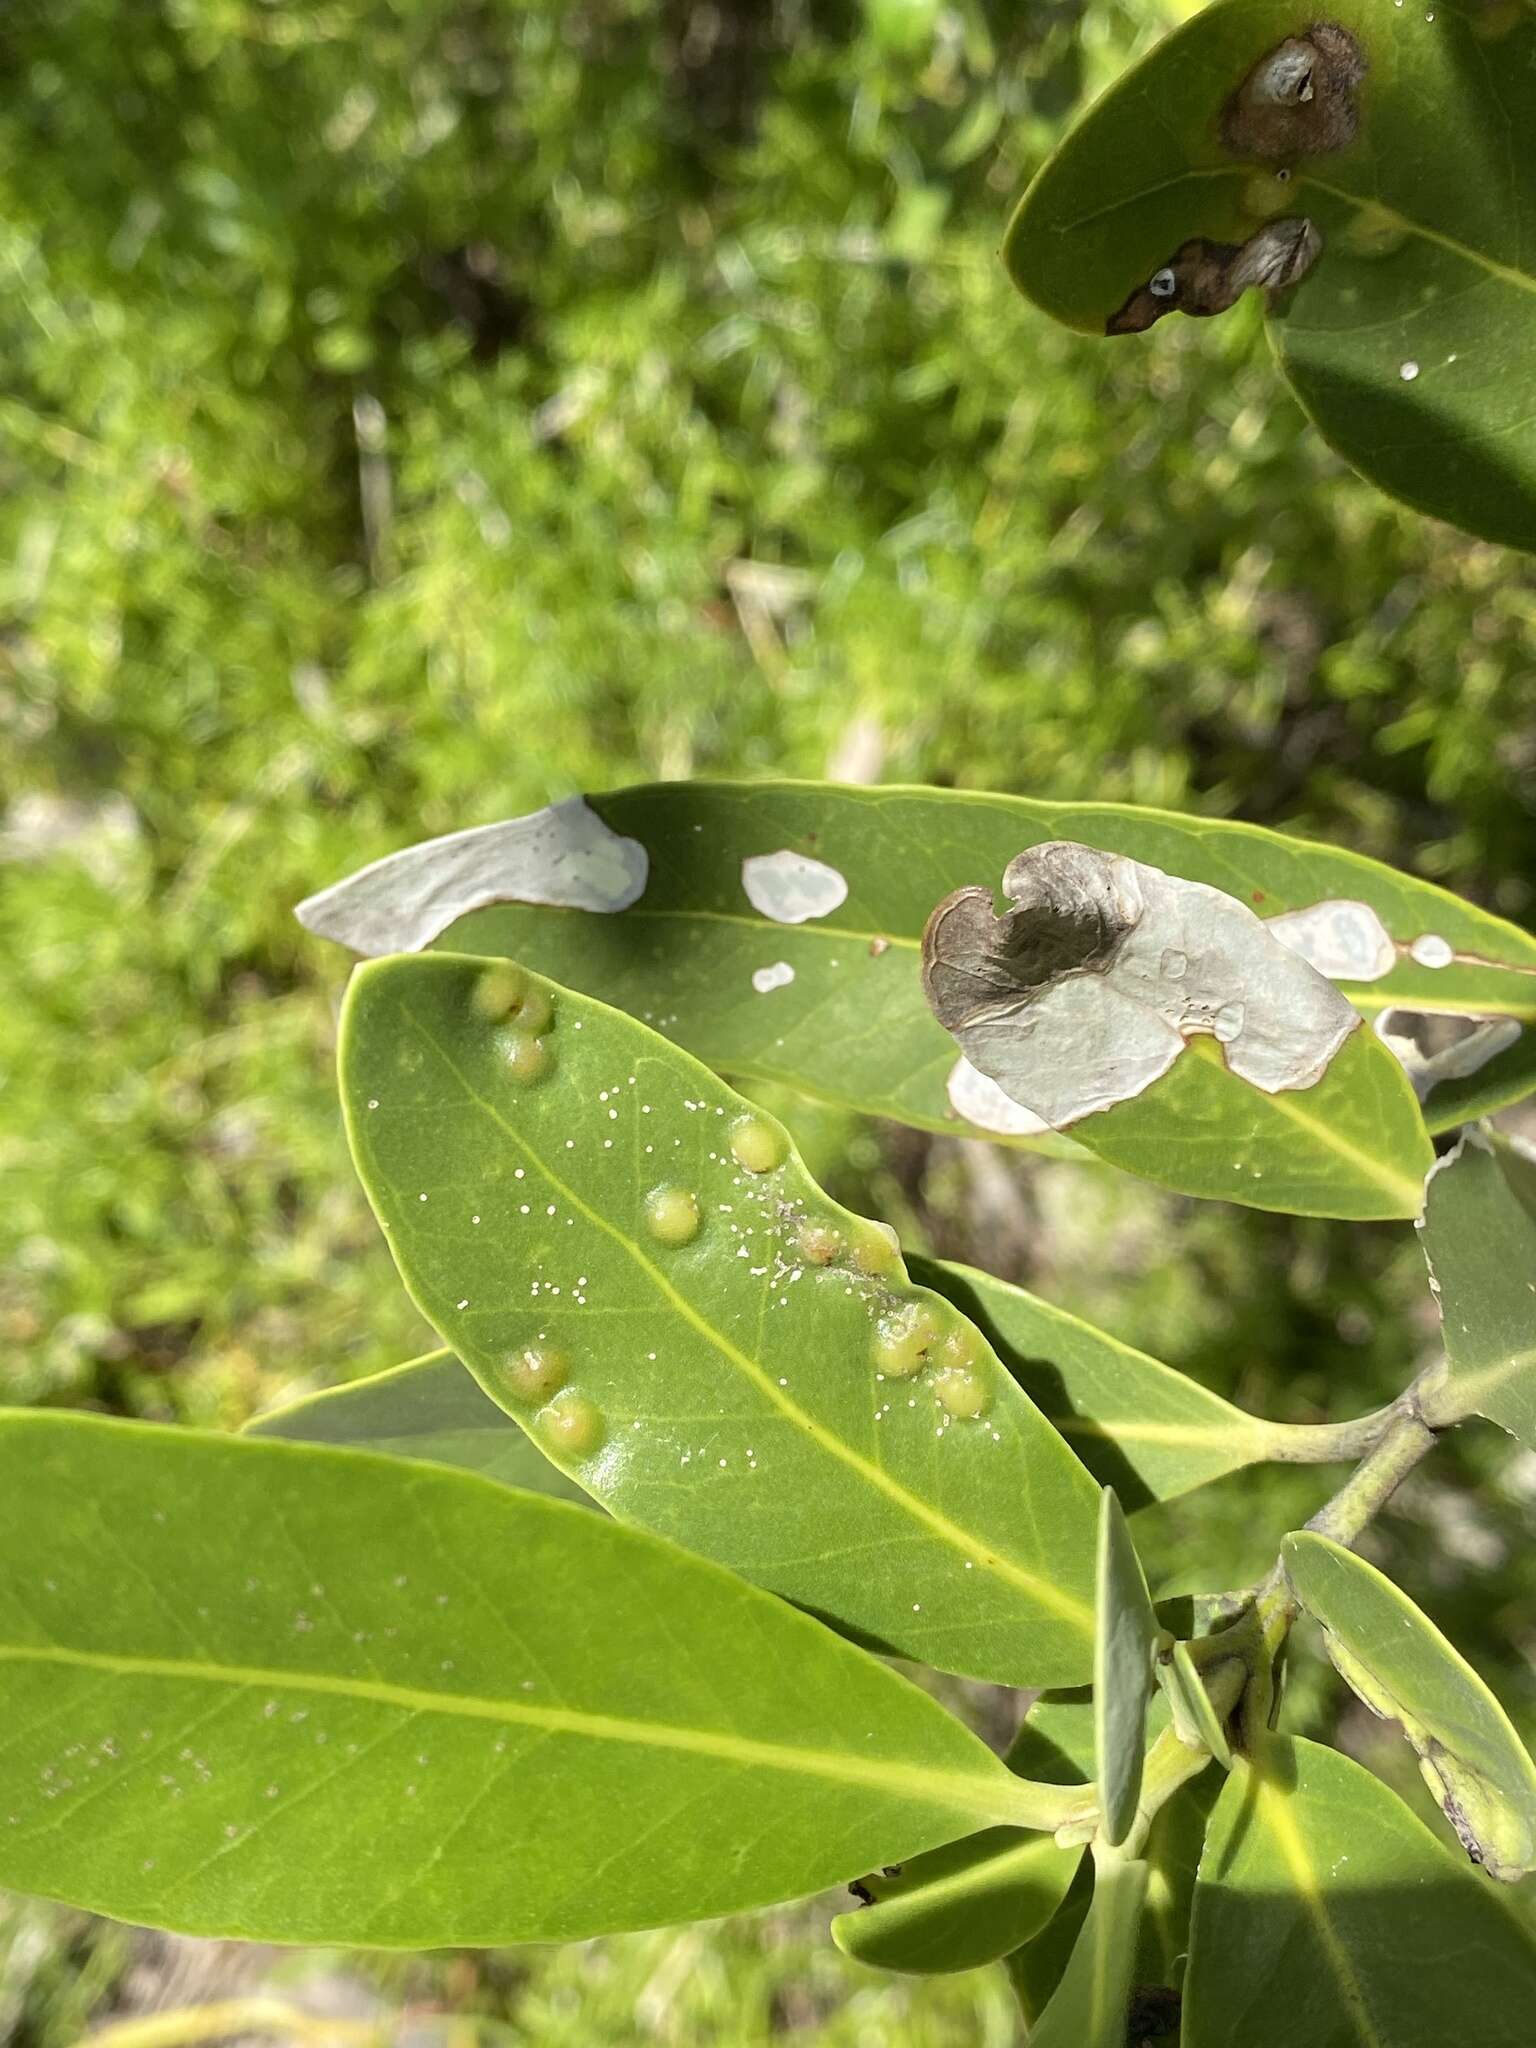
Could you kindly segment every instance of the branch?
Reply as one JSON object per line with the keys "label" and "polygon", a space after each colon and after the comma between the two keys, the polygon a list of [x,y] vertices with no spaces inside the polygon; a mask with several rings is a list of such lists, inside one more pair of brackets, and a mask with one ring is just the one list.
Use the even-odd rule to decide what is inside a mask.
{"label": "branch", "polygon": [[1436,1443],[1436,1435],[1421,1419],[1414,1404],[1401,1410],[1340,1491],[1305,1524],[1306,1528],[1351,1547],[1403,1480]]}

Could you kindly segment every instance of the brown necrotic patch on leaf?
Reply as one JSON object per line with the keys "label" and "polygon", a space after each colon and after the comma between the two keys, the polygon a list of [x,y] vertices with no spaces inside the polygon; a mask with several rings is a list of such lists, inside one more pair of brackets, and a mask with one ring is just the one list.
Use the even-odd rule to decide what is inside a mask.
{"label": "brown necrotic patch on leaf", "polygon": [[1144,332],[1166,313],[1177,311],[1195,317],[1210,317],[1228,310],[1248,287],[1258,286],[1275,295],[1293,285],[1311,268],[1322,248],[1321,235],[1308,219],[1293,217],[1266,223],[1246,243],[1230,244],[1197,237],[1183,243],[1149,280],[1136,288],[1106,322],[1107,335]]}
{"label": "brown necrotic patch on leaf", "polygon": [[1039,857],[1024,871],[1025,854],[1009,865],[1003,885],[1012,907],[1002,918],[995,916],[992,891],[980,886],[965,887],[944,900],[931,915],[923,941],[925,989],[937,1019],[952,1031],[982,1003],[1017,998],[1070,972],[1107,966],[1134,920],[1134,909],[1117,894],[1104,855],[1070,842],[1056,842],[1033,850]]}
{"label": "brown necrotic patch on leaf", "polygon": [[936,906],[923,937],[923,979],[930,1007],[979,1073],[1056,1130],[1138,1095],[1169,1070],[1191,1036],[1209,1035],[1222,1046],[1228,1071],[1266,1093],[1313,1086],[1361,1019],[1329,982],[1271,935],[1249,908],[1217,889],[1072,842],[1051,842],[1025,850],[1002,877],[1009,909],[996,917],[990,890],[976,885],[956,892]]}
{"label": "brown necrotic patch on leaf", "polygon": [[1338,151],[1354,140],[1359,128],[1357,90],[1367,71],[1367,59],[1355,38],[1339,24],[1321,21],[1284,40],[1261,57],[1223,107],[1220,139],[1234,156],[1277,162]]}

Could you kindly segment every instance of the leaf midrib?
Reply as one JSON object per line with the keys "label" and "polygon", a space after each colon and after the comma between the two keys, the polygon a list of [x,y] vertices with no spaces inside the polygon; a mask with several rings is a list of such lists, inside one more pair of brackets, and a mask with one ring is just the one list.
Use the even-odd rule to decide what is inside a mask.
{"label": "leaf midrib", "polygon": [[131,1678],[155,1678],[249,1690],[288,1690],[379,1705],[414,1714],[431,1713],[707,1757],[930,1800],[993,1823],[1038,1824],[1042,1809],[1027,1781],[984,1779],[924,1766],[887,1764],[855,1754],[788,1747],[743,1736],[554,1706],[435,1691],[383,1681],[280,1668],[74,1650],[65,1646],[0,1645],[0,1663],[42,1663]]}
{"label": "leaf midrib", "polygon": [[1401,1212],[1405,1217],[1414,1215],[1422,1203],[1423,1185],[1420,1177],[1403,1175],[1349,1141],[1334,1126],[1321,1122],[1300,1108],[1295,1097],[1308,1091],[1282,1089],[1274,1092],[1262,1091],[1277,1111],[1315,1139],[1325,1150],[1331,1150],[1355,1164],[1363,1176],[1399,1199],[1407,1198],[1407,1207]]}
{"label": "leaf midrib", "polygon": [[1536,295],[1536,276],[1485,254],[1452,236],[1427,226],[1379,199],[1364,197],[1332,184],[1309,171],[1298,174],[1297,186],[1309,186],[1360,211],[1369,209],[1373,217],[1386,225],[1430,243],[1483,270],[1513,288]]}
{"label": "leaf midrib", "polygon": [[1391,2048],[1377,2031],[1366,1998],[1347,1951],[1327,1910],[1326,1900],[1305,1841],[1285,1800],[1287,1795],[1254,1767],[1254,1783],[1263,1823],[1267,1825],[1320,1940],[1334,1974],[1340,1996],[1358,2036],[1361,2048]]}
{"label": "leaf midrib", "polygon": [[[1481,1405],[1507,1381],[1536,1366],[1536,1345],[1509,1355],[1497,1365],[1459,1374],[1453,1367],[1432,1404],[1437,1417],[1452,1421],[1470,1410],[1485,1413]],[[1452,1407],[1451,1395],[1456,1395],[1455,1414],[1448,1412]],[[1500,1418],[1488,1417],[1497,1423]]]}
{"label": "leaf midrib", "polygon": [[1092,1639],[1091,1607],[965,1531],[911,1493],[886,1470],[864,1458],[855,1448],[817,1422],[747,1356],[695,1309],[633,1240],[588,1203],[550,1167],[523,1132],[503,1118],[495,1105],[482,1096],[437,1039],[403,1000],[399,1006],[409,1025],[436,1056],[468,1097],[514,1144],[525,1150],[549,1183],[578,1213],[625,1251],[674,1310],[765,1396],[793,1425],[969,1561],[1007,1581]]}
{"label": "leaf midrib", "polygon": [[[784,926],[769,918],[699,906],[673,909],[649,909],[637,904],[621,914],[627,921],[676,922],[726,925],[763,937],[776,933],[852,946],[878,944],[886,949],[921,954],[921,939],[886,928],[874,930],[821,920]],[[1360,989],[1347,998],[1355,1008],[1364,1010],[1394,1008],[1474,1015],[1514,1015],[1536,1021],[1536,1000],[1520,1005],[1503,998],[1452,998],[1442,1001],[1433,990],[1419,996],[1343,980],[1334,981],[1341,990]],[[1536,978],[1536,967],[1459,952],[1453,964],[1471,970]],[[592,913],[565,906],[510,904],[496,907],[533,911],[542,918],[589,918]],[[1409,941],[1393,941],[1403,964],[1407,963]]]}
{"label": "leaf midrib", "polygon": [[1200,1449],[1229,1445],[1235,1448],[1251,1448],[1255,1455],[1262,1455],[1262,1446],[1270,1428],[1284,1425],[1265,1425],[1255,1419],[1223,1424],[1214,1422],[1208,1425],[1142,1422],[1117,1418],[1107,1421],[1081,1416],[1049,1417],[1057,1431],[1067,1437],[1082,1437],[1114,1443],[1141,1443]]}
{"label": "leaf midrib", "polygon": [[[1374,197],[1368,197],[1333,184],[1309,171],[1298,172],[1295,181],[1298,190],[1308,186],[1361,213],[1369,209],[1374,218],[1411,236],[1429,242],[1517,290],[1536,295],[1536,275],[1504,263]],[[1242,179],[1252,168],[1237,161],[1226,166],[1189,166],[1178,173],[1111,202],[1081,217],[1054,227],[1059,236],[1071,235],[1105,218],[1186,183]]]}

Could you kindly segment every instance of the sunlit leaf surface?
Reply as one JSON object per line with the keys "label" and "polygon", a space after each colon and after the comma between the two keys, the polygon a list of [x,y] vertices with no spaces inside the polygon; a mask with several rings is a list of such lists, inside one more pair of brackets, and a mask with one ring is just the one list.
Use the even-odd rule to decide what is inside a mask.
{"label": "sunlit leaf surface", "polygon": [[562,1938],[720,1913],[809,1892],[986,1824],[1032,1819],[1032,1792],[927,1696],[815,1622],[724,1572],[612,1521],[418,1461],[24,1411],[0,1418],[0,1883],[159,1927],[261,1940],[418,1947]]}
{"label": "sunlit leaf surface", "polygon": [[505,965],[436,954],[368,965],[355,977],[344,1021],[341,1082],[357,1165],[414,1299],[487,1390],[571,1476],[623,1518],[655,1529],[883,1645],[947,1669],[1013,1683],[1081,1681],[1091,1663],[1092,1481],[976,1333],[947,1302],[911,1285],[891,1242],[875,1227],[835,1207],[811,1181],[783,1133],[686,1054],[629,1016],[525,976],[526,1008],[493,1016]]}
{"label": "sunlit leaf surface", "polygon": [[1283,1554],[1288,1576],[1301,1604],[1323,1625],[1329,1653],[1344,1678],[1377,1714],[1400,1723],[1419,1756],[1422,1773],[1470,1855],[1495,1876],[1514,1881],[1536,1867],[1536,1767],[1489,1687],[1409,1598],[1373,1566],[1315,1532],[1299,1532],[1285,1538]]}
{"label": "sunlit leaf surface", "polygon": [[1440,1163],[1428,1183],[1420,1239],[1440,1308],[1448,1372],[1443,1384],[1429,1388],[1423,1397],[1426,1418],[1444,1424],[1467,1414],[1482,1414],[1515,1436],[1529,1449],[1536,1449],[1536,1167],[1522,1154],[1470,1132],[1453,1153]]}
{"label": "sunlit leaf surface", "polygon": [[872,1902],[832,1920],[833,1938],[846,1955],[871,1966],[918,1974],[963,1970],[996,1961],[1031,1939],[1057,1912],[1083,1856],[1082,1846],[1059,1849],[1050,1835],[992,1828],[910,1860],[890,1874],[876,1873],[863,1880]]}
{"label": "sunlit leaf surface", "polygon": [[1282,1451],[1290,1436],[1285,1428],[1248,1415],[1184,1375],[1026,1291],[971,1267],[912,1258],[908,1263],[915,1278],[945,1295],[982,1330],[1010,1371],[1101,1482],[1112,1485],[1129,1510],[1178,1495]]}
{"label": "sunlit leaf surface", "polygon": [[[642,892],[624,909],[600,913],[510,900],[454,917],[460,896],[446,889],[436,924],[402,908],[382,922],[375,898],[356,900],[362,877],[326,892],[324,916],[305,912],[315,927],[363,952],[414,949],[429,929],[459,951],[507,954],[563,983],[631,1011],[723,1073],[788,1084],[812,1095],[929,1128],[1018,1141],[1019,1112],[957,1072],[956,1046],[927,1010],[917,964],[923,927],[936,904],[958,887],[996,879],[1021,849],[1047,840],[1075,839],[1226,890],[1265,917],[1290,916],[1289,940],[1338,981],[1370,1023],[1402,1010],[1494,1017],[1521,1029],[1515,1043],[1464,1078],[1442,1080],[1428,1099],[1434,1129],[1514,1100],[1536,1084],[1536,940],[1437,888],[1361,857],[1252,826],[1107,804],[1059,804],[963,792],[782,783],[698,783],[644,787],[590,799],[590,809],[616,840],[646,853]],[[418,880],[397,890],[413,906],[424,888],[416,863],[436,874],[441,840],[393,857]],[[797,861],[827,872],[819,895],[789,888]],[[1264,1182],[1245,1188],[1227,1162],[1228,1198],[1264,1204]],[[523,870],[504,879],[503,894],[526,898],[531,883]],[[631,888],[632,856],[616,866]]]}
{"label": "sunlit leaf surface", "polygon": [[1267,2048],[1439,2048],[1469,2039],[1482,2048],[1528,2048],[1536,1989],[1536,1945],[1507,1894],[1442,1847],[1387,1787],[1355,1761],[1307,1741],[1273,1738],[1260,1762],[1238,1761],[1213,1812],[1196,1897],[1184,2012],[1184,2048],[1228,2048],[1251,2041]]}
{"label": "sunlit leaf surface", "polygon": [[442,1350],[366,1378],[295,1402],[248,1423],[246,1434],[358,1448],[463,1468],[510,1486],[525,1488],[591,1507],[593,1499],[541,1451],[530,1435],[518,1430],[451,1351]]}

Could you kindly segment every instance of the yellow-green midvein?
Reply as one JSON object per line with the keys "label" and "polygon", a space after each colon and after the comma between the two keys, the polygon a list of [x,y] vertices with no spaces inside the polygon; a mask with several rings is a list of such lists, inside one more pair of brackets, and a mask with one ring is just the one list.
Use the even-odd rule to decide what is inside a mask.
{"label": "yellow-green midvein", "polygon": [[506,1121],[494,1104],[480,1094],[437,1039],[402,1003],[401,1013],[423,1043],[434,1053],[471,1101],[535,1162],[540,1173],[572,1209],[626,1252],[677,1314],[759,1389],[766,1399],[824,1450],[857,1472],[861,1478],[971,1563],[1008,1582],[1091,1637],[1093,1623],[1091,1605],[1001,1554],[908,1491],[894,1476],[813,1419],[752,1360],[696,1310],[630,1236],[589,1205],[536,1152],[524,1132]]}
{"label": "yellow-green midvein", "polygon": [[1416,1176],[1404,1175],[1363,1151],[1330,1126],[1307,1114],[1294,1100],[1297,1091],[1280,1090],[1268,1097],[1277,1111],[1314,1137],[1326,1148],[1351,1161],[1366,1178],[1407,1204],[1400,1212],[1405,1216],[1414,1216],[1422,1202],[1422,1181]]}
{"label": "yellow-green midvein", "polygon": [[998,1768],[983,1775],[772,1743],[724,1732],[637,1720],[575,1708],[427,1690],[381,1680],[302,1671],[79,1650],[57,1645],[0,1646],[0,1661],[56,1665],[127,1678],[159,1678],[238,1689],[296,1692],[369,1703],[411,1714],[436,1714],[710,1758],[721,1762],[802,1775],[928,1802],[981,1821],[1048,1831],[1093,1811],[1093,1788],[1037,1785]]}
{"label": "yellow-green midvein", "polygon": [[1330,1916],[1307,1845],[1286,1802],[1286,1793],[1268,1780],[1256,1766],[1248,1766],[1254,1770],[1253,1800],[1260,1826],[1267,1825],[1305,1905],[1332,1968],[1343,2003],[1354,2026],[1362,2048],[1388,2048],[1378,2032],[1350,1956]]}
{"label": "yellow-green midvein", "polygon": [[1297,179],[1298,186],[1309,186],[1359,210],[1368,211],[1374,220],[1441,248],[1516,289],[1536,294],[1536,276],[1486,255],[1451,236],[1429,227],[1379,200],[1336,187],[1307,170]]}

